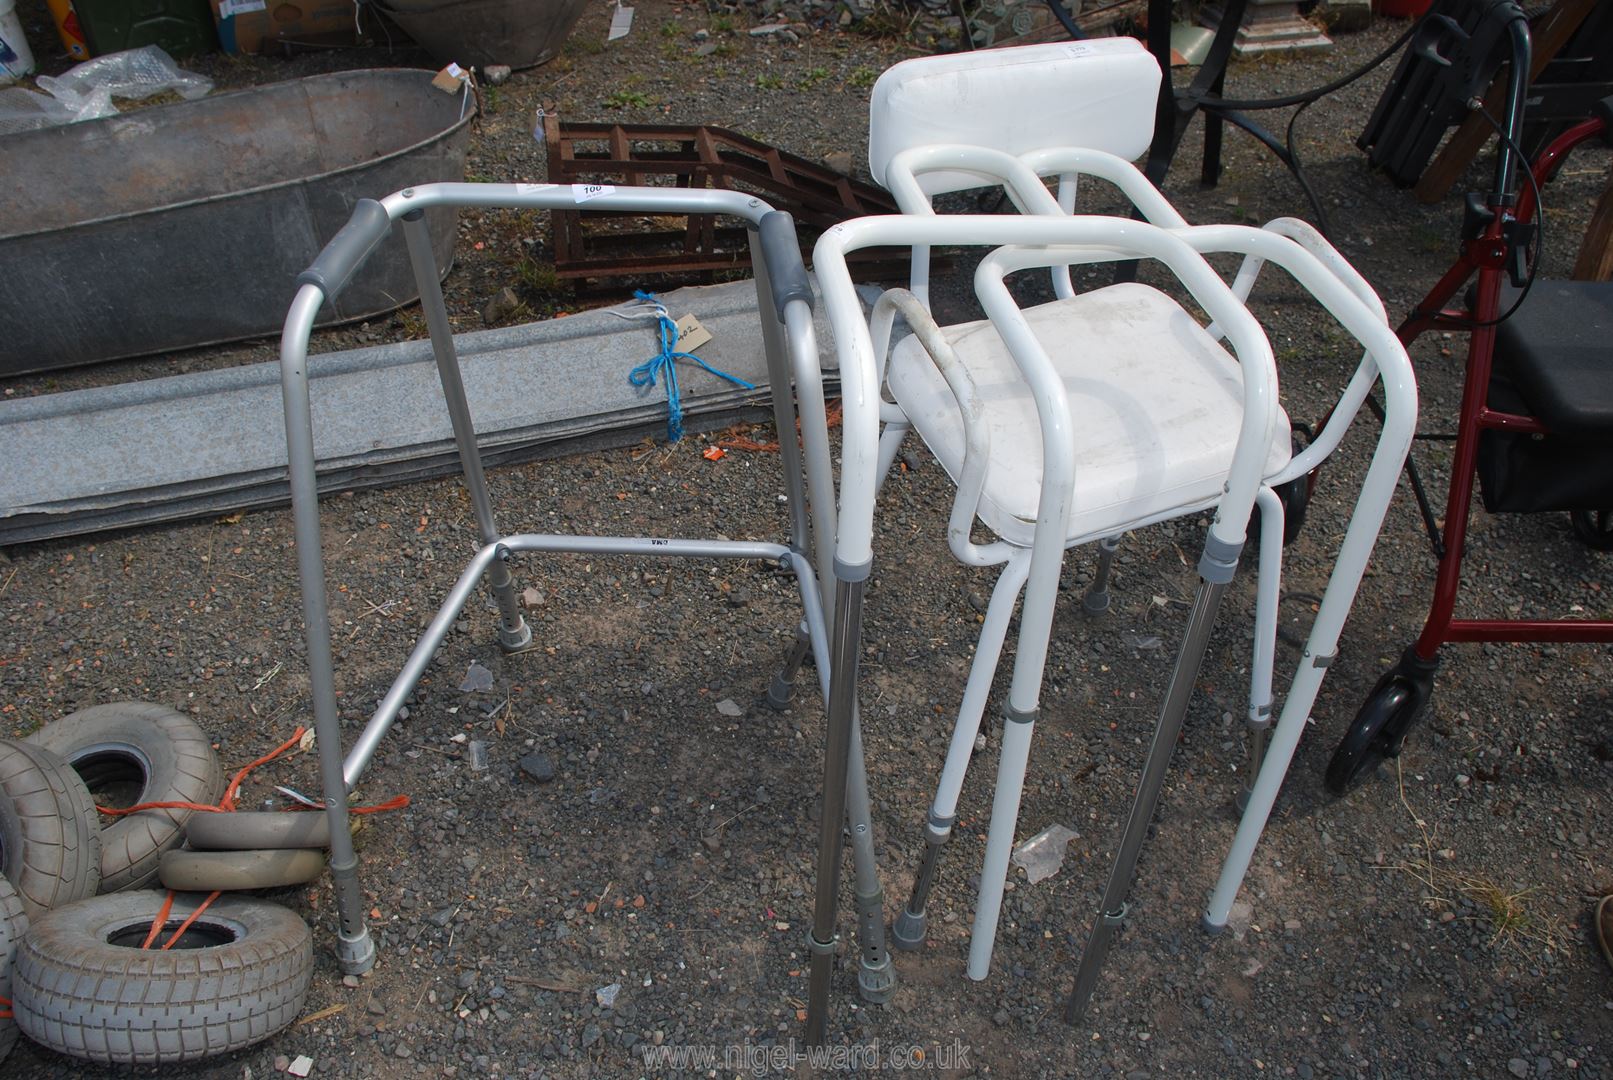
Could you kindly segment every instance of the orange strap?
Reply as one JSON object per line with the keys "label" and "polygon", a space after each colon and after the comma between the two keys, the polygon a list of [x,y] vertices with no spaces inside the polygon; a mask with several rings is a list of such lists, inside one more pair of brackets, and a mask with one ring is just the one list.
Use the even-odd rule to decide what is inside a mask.
{"label": "orange strap", "polygon": [[175,893],[170,889],[141,946],[142,950],[148,949],[157,937],[161,929],[165,926],[172,909]]}
{"label": "orange strap", "polygon": [[[221,891],[215,890],[188,916],[161,947],[164,952],[169,949],[181,938],[184,933],[207,908],[212,903],[221,895]],[[170,892],[170,903],[174,893]]]}
{"label": "orange strap", "polygon": [[[164,801],[144,803],[121,809],[96,806],[100,813],[116,817],[155,809],[177,809],[214,813],[235,811],[239,787],[253,770],[285,754],[299,744],[307,729],[299,725],[289,739],[269,753],[255,760],[236,772],[216,806],[179,801]],[[169,920],[176,893],[170,889],[140,948],[149,949]],[[161,947],[164,952],[177,943],[194,922],[221,894],[216,889],[186,918]],[[401,794],[385,802],[364,807],[350,808],[351,814],[369,814],[403,809],[410,804],[409,796]],[[0,996],[6,1008],[0,1011],[0,1018],[11,1017],[10,1000]]]}
{"label": "orange strap", "polygon": [[289,739],[274,750],[252,762],[237,772],[226,789],[217,806],[226,811],[234,810],[238,789],[248,774],[256,768],[277,758],[297,745],[305,734],[306,728],[299,725]]}

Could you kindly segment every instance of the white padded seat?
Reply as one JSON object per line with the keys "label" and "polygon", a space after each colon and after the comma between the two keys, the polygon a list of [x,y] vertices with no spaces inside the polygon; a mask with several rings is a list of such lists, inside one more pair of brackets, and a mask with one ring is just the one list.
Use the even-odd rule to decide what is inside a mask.
{"label": "white padded seat", "polygon": [[[1025,309],[1025,318],[1063,379],[1073,419],[1076,465],[1069,542],[1110,535],[1186,508],[1210,507],[1219,499],[1230,466],[1242,416],[1242,380],[1238,362],[1171,298],[1146,284],[1124,283]],[[977,515],[992,531],[1014,545],[1031,547],[1042,479],[1041,428],[1031,393],[990,321],[984,320],[946,327],[943,331],[975,382],[990,435],[990,462]],[[886,382],[898,404],[955,482],[962,475],[965,440],[957,401],[916,337],[908,336],[892,349]],[[1288,463],[1291,451],[1285,414],[1265,468],[1268,477]]]}

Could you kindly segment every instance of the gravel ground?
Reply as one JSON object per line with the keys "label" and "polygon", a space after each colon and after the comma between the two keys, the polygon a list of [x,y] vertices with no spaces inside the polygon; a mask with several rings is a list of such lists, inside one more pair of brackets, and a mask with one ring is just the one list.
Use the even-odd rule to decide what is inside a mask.
{"label": "gravel ground", "polygon": [[[1060,822],[1080,833],[1056,877],[1010,885],[991,978],[975,984],[961,976],[998,742],[978,754],[933,901],[930,943],[896,959],[901,985],[890,1007],[861,1008],[850,969],[837,975],[831,1033],[836,1046],[929,1047],[929,1066],[1001,1076],[1610,1076],[1613,994],[1588,926],[1591,900],[1613,888],[1606,786],[1612,752],[1605,648],[1498,644],[1447,649],[1432,710],[1394,767],[1342,801],[1321,792],[1321,770],[1366,690],[1422,623],[1433,567],[1409,497],[1398,500],[1227,935],[1206,938],[1197,918],[1234,829],[1254,576],[1243,574],[1228,596],[1119,939],[1085,1025],[1070,1030],[1058,1014],[1120,828],[1184,619],[1203,522],[1189,520],[1129,538],[1117,563],[1114,608],[1097,621],[1078,614],[1089,554],[1070,558],[1019,833]],[[360,846],[380,955],[373,974],[346,986],[329,954],[335,919],[328,885],[278,896],[313,922],[321,948],[305,1022],[253,1049],[163,1075],[260,1078],[305,1053],[319,1075],[640,1076],[645,1045],[762,1046],[800,1039],[822,703],[806,689],[787,713],[769,711],[762,696],[796,620],[791,582],[762,567],[530,557],[519,567],[541,648],[510,658],[497,649],[491,609],[467,613],[365,778],[366,802],[407,792],[410,809],[370,820]],[[0,727],[16,735],[91,703],[138,697],[181,707],[213,736],[228,767],[251,760],[309,719],[289,513],[272,511],[11,550],[0,564]],[[608,8],[590,11],[561,58],[498,88],[472,150],[472,176],[541,181],[544,167],[526,123],[540,100],[573,118],[722,123],[810,157],[863,150],[870,76],[913,50],[894,39],[816,29],[792,44],[745,34],[753,16],[643,2],[631,37],[602,48]],[[881,867],[892,913],[911,885],[924,816],[992,577],[957,566],[944,549],[945,475],[915,442],[882,497],[862,690]],[[474,545],[474,521],[459,485],[445,481],[328,499],[323,521],[345,724],[356,733]],[[737,453],[711,463],[701,438],[497,470],[490,479],[507,527],[778,539],[787,529],[773,455]],[[1402,315],[1454,258],[1458,200],[1425,208],[1369,170],[1353,142],[1387,78],[1382,71],[1314,106],[1301,121],[1299,144],[1343,251],[1379,289],[1393,318]],[[1573,541],[1564,515],[1494,517],[1475,513],[1465,611],[1606,614],[1603,559]],[[1290,176],[1247,138],[1230,135],[1222,185],[1200,190],[1193,132],[1166,186],[1191,221],[1255,221],[1308,212]],[[466,330],[499,287],[516,287],[535,312],[568,303],[519,275],[522,258],[542,259],[543,226],[519,215],[466,214],[449,303]],[[1350,349],[1277,282],[1259,295],[1295,419],[1317,417],[1354,366]],[[1321,475],[1305,530],[1288,553],[1284,639],[1304,634],[1371,447],[1356,434]],[[1228,83],[1240,95],[1301,89],[1354,66],[1392,40],[1402,24],[1385,23],[1318,59],[1238,64]],[[1608,158],[1588,152],[1549,197],[1548,272],[1564,273]],[[14,394],[268,358],[264,343],[8,382]],[[421,55],[377,49],[265,61],[205,61],[223,83],[260,81],[355,64],[420,64]],[[1451,430],[1463,341],[1418,343],[1425,431]],[[242,802],[258,804],[277,782],[315,789],[314,761],[307,754],[263,768]],[[98,1075],[23,1040],[7,1064],[17,1076]],[[321,350],[407,335],[410,318],[320,334]],[[1449,453],[1437,442],[1417,452],[1440,486]],[[493,673],[491,691],[459,690],[470,663]],[[473,770],[462,737],[487,744],[489,768]],[[544,783],[521,766],[534,753],[554,770]],[[687,1075],[743,1073],[720,1059]],[[697,56],[701,28],[721,47]],[[967,314],[956,285],[943,307]],[[620,984],[610,1008],[594,991]],[[1279,675],[1298,658],[1282,644]]]}

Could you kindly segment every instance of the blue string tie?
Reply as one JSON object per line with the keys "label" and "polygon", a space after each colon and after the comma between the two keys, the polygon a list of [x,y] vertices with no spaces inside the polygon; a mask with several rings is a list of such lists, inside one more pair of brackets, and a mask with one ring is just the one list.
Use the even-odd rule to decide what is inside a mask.
{"label": "blue string tie", "polygon": [[675,361],[680,360],[692,361],[707,372],[747,390],[756,390],[755,384],[715,368],[696,355],[675,350],[678,332],[675,322],[671,320],[664,305],[650,292],[636,290],[633,296],[640,301],[653,305],[661,348],[657,355],[632,369],[627,378],[634,387],[655,386],[659,377],[665,381],[668,407],[667,433],[669,441],[677,442],[683,435],[683,411]]}

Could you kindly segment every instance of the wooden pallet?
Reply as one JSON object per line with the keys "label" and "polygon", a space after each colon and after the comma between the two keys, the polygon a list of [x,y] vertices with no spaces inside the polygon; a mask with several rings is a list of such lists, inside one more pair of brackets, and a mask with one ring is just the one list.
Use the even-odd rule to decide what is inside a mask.
{"label": "wooden pallet", "polygon": [[[549,182],[732,189],[751,193],[794,217],[807,256],[818,232],[854,216],[899,213],[892,198],[879,188],[732,131],[706,126],[569,123],[551,114],[544,120]],[[559,277],[570,280],[623,276],[664,275],[711,280],[719,273],[747,269],[751,255],[744,228],[717,225],[714,215],[640,216],[583,211],[552,213],[554,264]],[[889,264],[893,257],[888,252],[873,261]]]}

